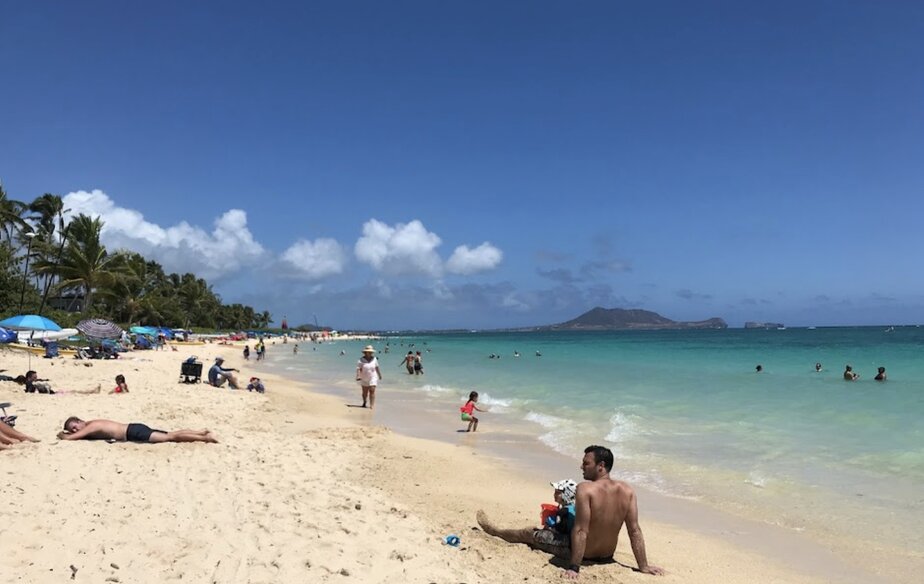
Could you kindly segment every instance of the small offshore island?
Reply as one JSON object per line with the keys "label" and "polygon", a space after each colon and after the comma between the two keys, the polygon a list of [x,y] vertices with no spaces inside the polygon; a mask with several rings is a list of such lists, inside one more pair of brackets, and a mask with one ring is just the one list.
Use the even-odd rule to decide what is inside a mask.
{"label": "small offshore island", "polygon": [[578,331],[582,330],[595,331],[634,330],[678,330],[701,329],[727,329],[728,325],[724,319],[716,317],[701,321],[674,321],[655,312],[639,309],[629,309],[596,307],[573,319],[563,323],[538,327],[530,330],[543,331]]}

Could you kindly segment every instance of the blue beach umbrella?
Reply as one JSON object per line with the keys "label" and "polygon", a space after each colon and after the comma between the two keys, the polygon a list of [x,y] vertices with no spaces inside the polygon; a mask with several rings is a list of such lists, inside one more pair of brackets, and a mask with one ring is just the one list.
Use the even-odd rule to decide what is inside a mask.
{"label": "blue beach umbrella", "polygon": [[14,330],[54,331],[60,331],[61,327],[53,321],[47,318],[37,315],[19,315],[0,321],[0,327],[3,327]]}

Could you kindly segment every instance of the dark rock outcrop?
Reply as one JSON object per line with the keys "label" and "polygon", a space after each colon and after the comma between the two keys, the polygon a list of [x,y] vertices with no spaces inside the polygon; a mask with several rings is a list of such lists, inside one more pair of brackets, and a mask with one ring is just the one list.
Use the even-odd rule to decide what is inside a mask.
{"label": "dark rock outcrop", "polygon": [[541,330],[657,330],[680,329],[725,329],[728,325],[722,318],[712,318],[707,320],[690,322],[684,321],[674,321],[654,312],[640,309],[608,309],[597,307],[574,319],[566,322],[541,328]]}

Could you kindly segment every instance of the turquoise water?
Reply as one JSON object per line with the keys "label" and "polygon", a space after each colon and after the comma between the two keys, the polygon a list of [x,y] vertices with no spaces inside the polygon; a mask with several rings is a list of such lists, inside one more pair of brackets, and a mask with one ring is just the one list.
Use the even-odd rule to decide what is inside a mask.
{"label": "turquoise water", "polygon": [[[430,412],[443,410],[451,427],[469,390],[479,391],[489,412],[482,417],[482,431],[513,426],[534,434],[547,448],[572,456],[591,442],[609,445],[617,456],[617,475],[669,495],[691,498],[793,528],[842,537],[857,529],[857,521],[883,545],[906,549],[924,549],[918,527],[924,519],[924,382],[924,328],[898,327],[891,331],[873,328],[575,333],[490,333],[425,336],[375,341],[385,377],[381,400],[394,390],[410,396]],[[353,371],[363,341],[324,344],[312,351],[310,343],[302,343],[299,356],[280,351],[272,359],[289,374],[354,390]],[[410,343],[424,354],[425,376],[409,376],[398,366]],[[846,383],[841,375],[849,362],[862,379]],[[886,367],[890,379],[883,384],[872,380],[879,365]],[[822,372],[814,372],[816,361],[824,364]],[[390,354],[380,353],[388,341]]]}

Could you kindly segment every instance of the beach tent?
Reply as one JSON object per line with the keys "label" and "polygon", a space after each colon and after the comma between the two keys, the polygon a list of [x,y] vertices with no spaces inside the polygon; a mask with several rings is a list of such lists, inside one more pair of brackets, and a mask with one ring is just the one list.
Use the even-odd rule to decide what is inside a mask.
{"label": "beach tent", "polygon": [[174,334],[171,328],[159,327],[157,330],[159,334],[163,334],[167,339],[174,339]]}
{"label": "beach tent", "polygon": [[139,334],[136,339],[135,344],[136,348],[143,349],[152,349],[152,344],[150,340],[142,334]]}
{"label": "beach tent", "polygon": [[17,335],[14,331],[4,328],[0,328],[0,344],[3,344],[15,342],[17,339]]}
{"label": "beach tent", "polygon": [[159,330],[154,327],[140,326],[134,326],[130,328],[130,332],[134,334],[152,336],[156,336]]}
{"label": "beach tent", "polygon": [[79,331],[73,328],[65,328],[58,331],[20,331],[18,334],[20,342],[25,343],[32,341],[54,341],[64,339],[78,335]]}

